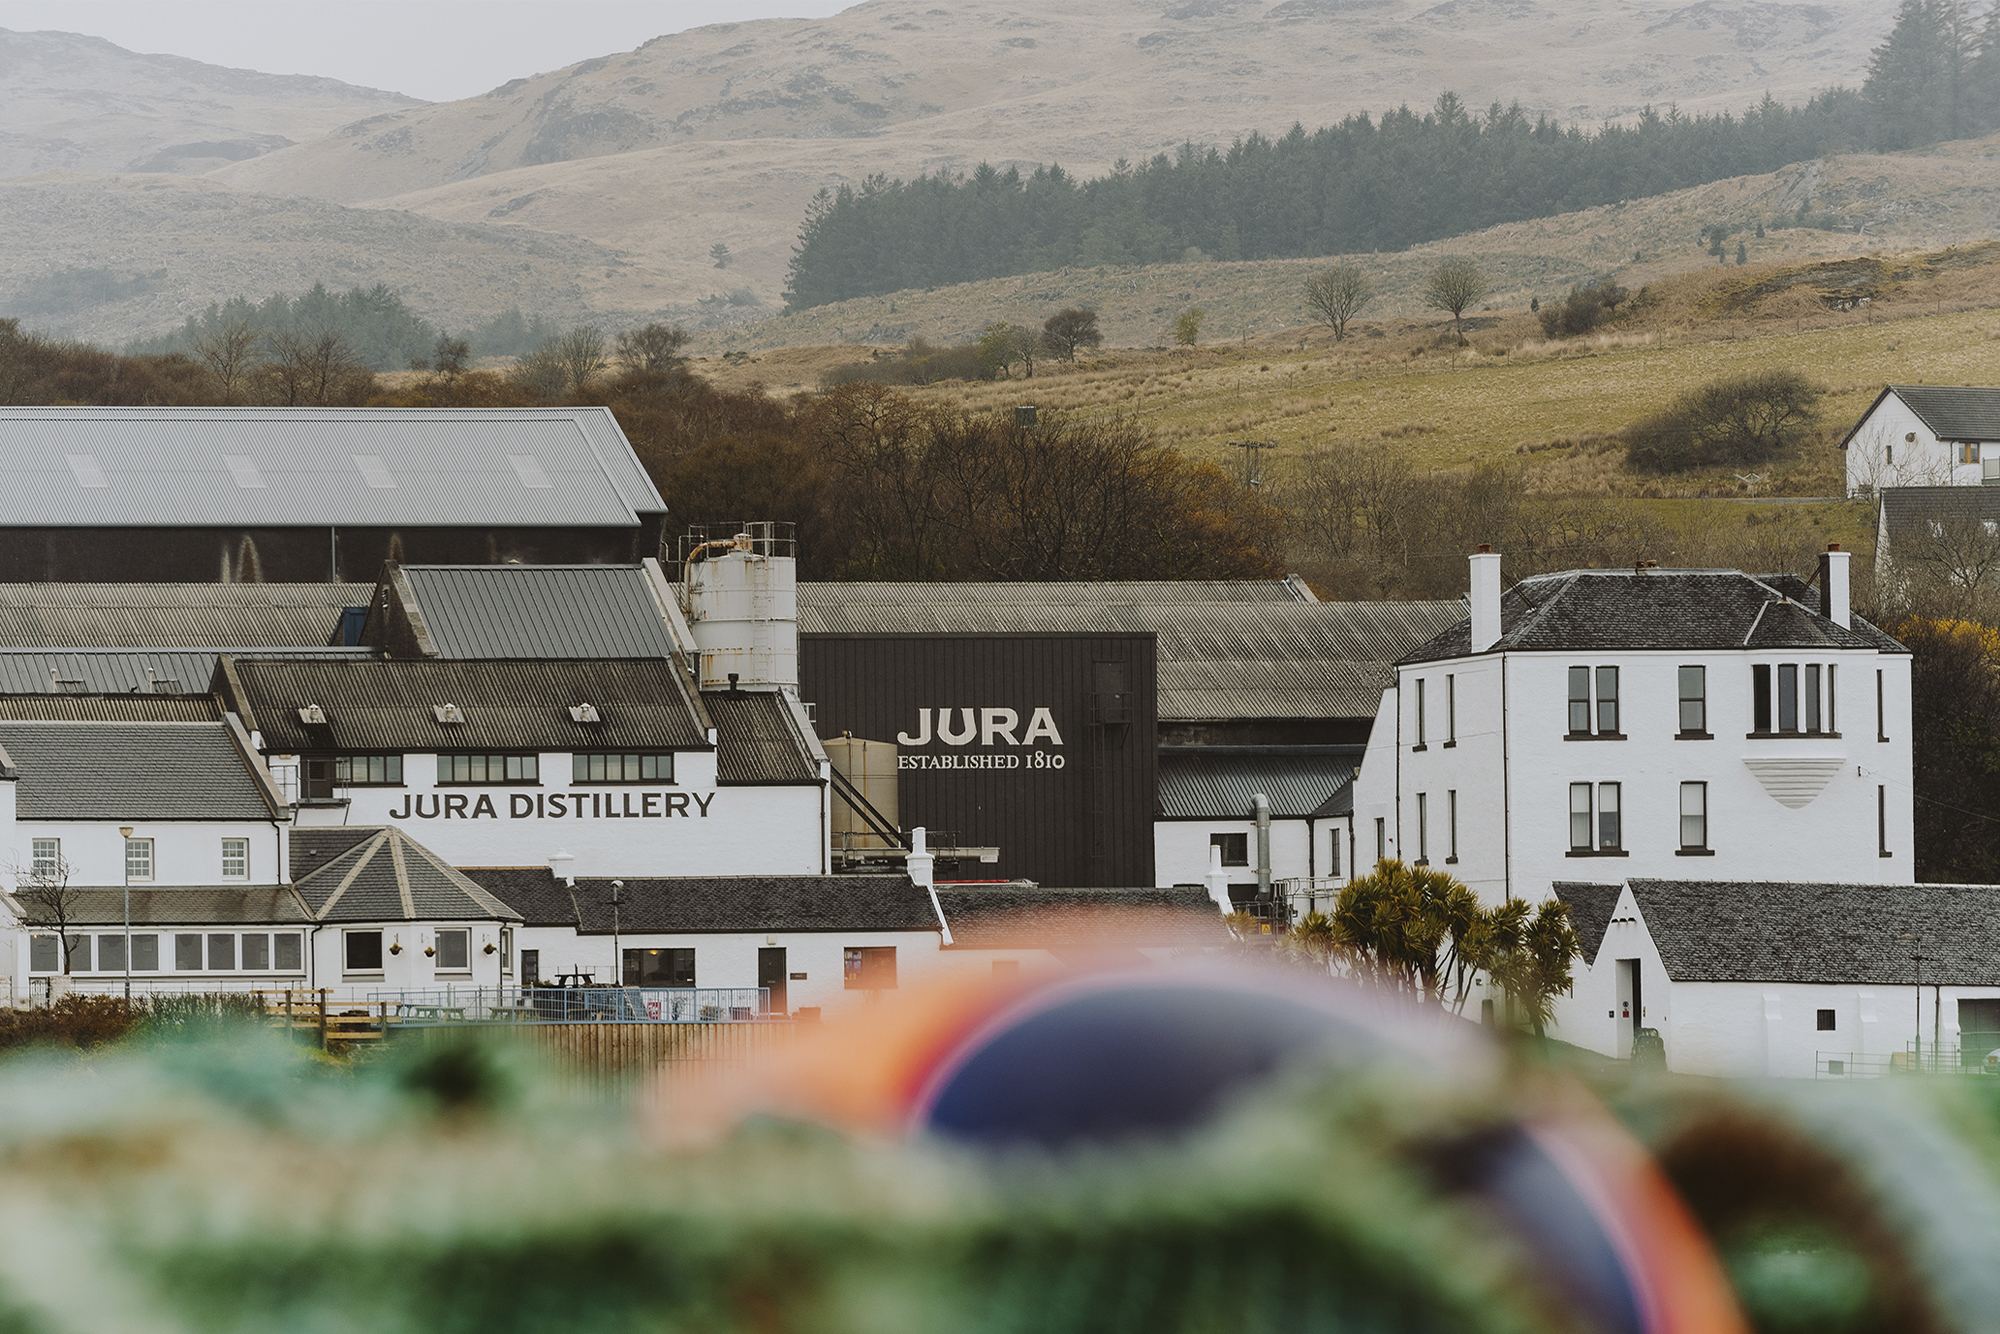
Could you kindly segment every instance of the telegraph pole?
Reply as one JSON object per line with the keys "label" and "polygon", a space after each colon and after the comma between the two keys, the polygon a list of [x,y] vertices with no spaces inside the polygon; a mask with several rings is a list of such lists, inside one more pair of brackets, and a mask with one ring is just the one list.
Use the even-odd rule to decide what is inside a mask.
{"label": "telegraph pole", "polygon": [[1247,489],[1260,489],[1263,478],[1263,469],[1258,451],[1274,450],[1278,447],[1276,442],[1242,441],[1229,441],[1229,446],[1244,450],[1243,482]]}

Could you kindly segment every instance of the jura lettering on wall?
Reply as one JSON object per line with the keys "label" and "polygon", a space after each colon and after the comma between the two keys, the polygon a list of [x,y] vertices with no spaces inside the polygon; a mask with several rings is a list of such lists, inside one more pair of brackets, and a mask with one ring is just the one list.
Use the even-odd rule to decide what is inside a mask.
{"label": "jura lettering on wall", "polygon": [[565,819],[708,818],[715,793],[622,790],[604,792],[467,794],[463,793],[404,794],[401,808],[387,811],[390,819]]}
{"label": "jura lettering on wall", "polygon": [[1011,708],[958,708],[919,708],[916,734],[898,733],[897,740],[903,746],[926,746],[934,743],[933,722],[935,718],[935,740],[956,747],[974,744],[989,748],[1001,744],[1018,747],[1030,747],[1042,744],[1060,747],[1065,744],[1048,707],[1037,707],[1032,710],[1026,728],[1022,731],[1019,711]]}

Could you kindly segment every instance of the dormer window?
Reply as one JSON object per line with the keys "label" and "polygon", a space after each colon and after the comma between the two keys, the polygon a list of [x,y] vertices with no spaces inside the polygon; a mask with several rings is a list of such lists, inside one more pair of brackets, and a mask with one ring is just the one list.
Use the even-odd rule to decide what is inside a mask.
{"label": "dormer window", "polygon": [[446,703],[433,706],[434,717],[439,724],[462,724],[464,719],[462,710],[455,704]]}

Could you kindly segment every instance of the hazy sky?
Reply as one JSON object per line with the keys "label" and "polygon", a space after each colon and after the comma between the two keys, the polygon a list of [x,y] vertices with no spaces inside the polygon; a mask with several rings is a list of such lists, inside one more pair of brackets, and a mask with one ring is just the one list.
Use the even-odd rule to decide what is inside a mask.
{"label": "hazy sky", "polygon": [[769,17],[823,17],[848,7],[856,0],[0,0],[0,27],[22,31],[50,29],[96,35],[134,51],[180,55],[215,64],[270,72],[320,75],[431,100],[450,100],[477,94],[507,81],[637,46],[652,37],[705,24]]}

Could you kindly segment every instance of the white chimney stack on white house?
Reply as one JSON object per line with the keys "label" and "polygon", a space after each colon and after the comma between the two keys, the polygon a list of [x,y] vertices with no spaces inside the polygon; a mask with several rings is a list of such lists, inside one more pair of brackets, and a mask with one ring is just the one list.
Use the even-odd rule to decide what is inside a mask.
{"label": "white chimney stack on white house", "polygon": [[923,826],[912,828],[910,849],[906,858],[906,869],[913,883],[927,891],[941,928],[943,945],[950,946],[953,942],[951,932],[936,892],[934,871],[935,857],[927,848],[927,830]]}
{"label": "white chimney stack on white house", "polygon": [[568,886],[573,887],[575,882],[571,867],[576,857],[563,850],[559,850],[548,858],[554,877]]}
{"label": "white chimney stack on white house", "polygon": [[1841,550],[1838,543],[1832,543],[1820,558],[1821,612],[1841,627],[1851,629],[1851,611],[1849,562],[1851,553]]}
{"label": "white chimney stack on white house", "polygon": [[1491,551],[1490,546],[1482,544],[1477,552],[1470,557],[1470,652],[1484,653],[1495,644],[1501,635],[1501,555]]}

